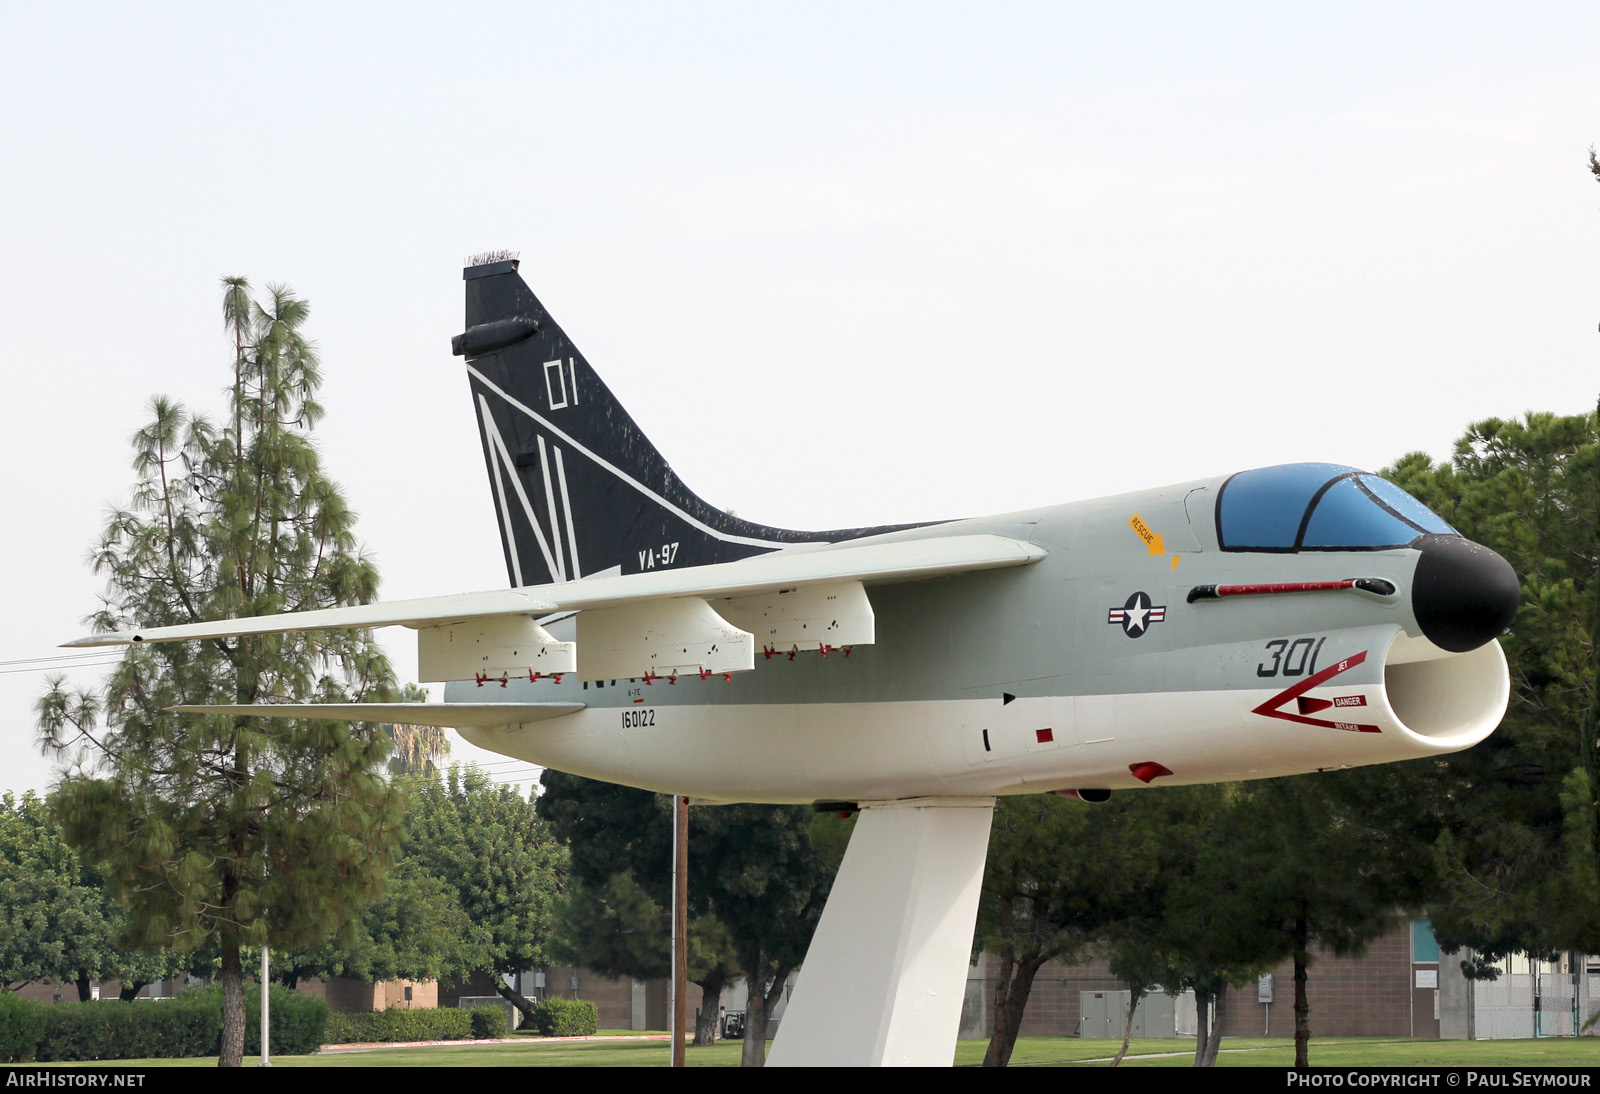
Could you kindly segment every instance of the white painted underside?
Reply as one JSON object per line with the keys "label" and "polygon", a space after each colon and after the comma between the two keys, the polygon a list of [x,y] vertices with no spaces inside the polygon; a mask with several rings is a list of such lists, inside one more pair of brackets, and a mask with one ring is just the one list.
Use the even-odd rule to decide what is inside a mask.
{"label": "white painted underside", "polygon": [[[945,796],[975,797],[1078,788],[1134,789],[1143,785],[1129,767],[1152,760],[1174,772],[1157,786],[1259,778],[1436,755],[1468,747],[1490,734],[1505,710],[1505,662],[1497,644],[1450,660],[1450,688],[1465,689],[1473,678],[1492,682],[1470,702],[1451,703],[1448,688],[1422,689],[1431,698],[1426,710],[1413,699],[1404,725],[1382,684],[1331,684],[1305,693],[1308,698],[1364,697],[1366,705],[1338,716],[1379,726],[1382,732],[1356,732],[1301,724],[1252,712],[1280,690],[1221,690],[1042,698],[923,701],[882,703],[652,706],[649,701],[627,708],[594,708],[530,726],[463,727],[463,735],[481,747],[572,773],[712,801],[802,802]],[[718,686],[691,678],[676,688]]]}

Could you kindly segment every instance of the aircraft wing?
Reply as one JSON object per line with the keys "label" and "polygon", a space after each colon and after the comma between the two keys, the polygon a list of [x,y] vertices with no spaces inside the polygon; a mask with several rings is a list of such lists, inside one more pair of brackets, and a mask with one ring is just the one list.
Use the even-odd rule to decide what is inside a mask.
{"label": "aircraft wing", "polygon": [[[692,671],[720,673],[752,669],[757,642],[767,650],[846,646],[873,642],[873,618],[865,587],[1033,563],[1046,555],[1038,545],[993,534],[971,534],[858,545],[844,543],[779,551],[720,564],[588,578],[557,584],[92,635],[65,644],[72,647],[175,641],[331,629],[403,625],[419,631],[419,679],[431,681],[577,672],[585,679],[664,675]],[[579,611],[577,643],[556,641],[533,617],[568,611]]]}
{"label": "aircraft wing", "polygon": [[532,594],[528,588],[444,596],[198,623],[92,635],[64,643],[63,647],[109,646],[145,642],[161,642],[320,630],[402,625],[417,628],[434,625],[444,620],[457,620],[517,613],[548,613],[556,607]]}

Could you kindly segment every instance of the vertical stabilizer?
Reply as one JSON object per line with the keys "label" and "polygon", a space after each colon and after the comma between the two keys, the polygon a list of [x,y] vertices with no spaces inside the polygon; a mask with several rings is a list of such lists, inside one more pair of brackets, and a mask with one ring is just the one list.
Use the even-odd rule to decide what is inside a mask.
{"label": "vertical stabilizer", "polygon": [[466,330],[452,340],[453,353],[466,358],[474,415],[478,422],[511,580],[517,586],[566,581],[588,576],[720,563],[805,542],[835,542],[893,530],[893,526],[806,533],[754,524],[707,505],[680,480],[521,278],[515,258],[503,258],[466,267]]}

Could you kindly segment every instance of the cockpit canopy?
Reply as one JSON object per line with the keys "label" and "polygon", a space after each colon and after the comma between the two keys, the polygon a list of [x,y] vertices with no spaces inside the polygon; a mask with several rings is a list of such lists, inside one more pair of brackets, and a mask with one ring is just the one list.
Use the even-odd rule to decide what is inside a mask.
{"label": "cockpit canopy", "polygon": [[1219,544],[1223,550],[1277,552],[1375,550],[1403,547],[1423,533],[1458,534],[1442,519],[1398,487],[1375,475],[1342,465],[1303,462],[1236,473],[1224,483],[1219,493],[1216,516]]}

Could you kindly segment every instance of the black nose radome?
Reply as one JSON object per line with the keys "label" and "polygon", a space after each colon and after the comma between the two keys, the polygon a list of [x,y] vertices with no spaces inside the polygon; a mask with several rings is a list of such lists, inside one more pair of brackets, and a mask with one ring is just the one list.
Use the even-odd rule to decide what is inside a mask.
{"label": "black nose radome", "polygon": [[1494,551],[1458,535],[1424,534],[1409,545],[1420,552],[1412,587],[1412,609],[1425,637],[1443,650],[1458,653],[1471,651],[1507,631],[1520,601],[1519,582],[1509,563]]}

